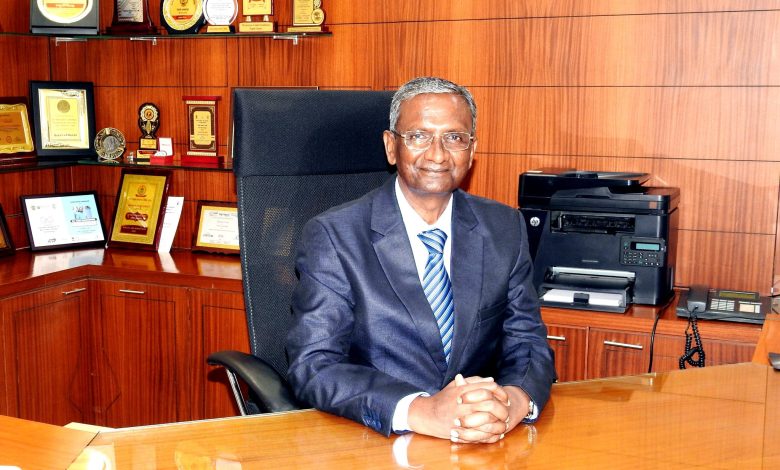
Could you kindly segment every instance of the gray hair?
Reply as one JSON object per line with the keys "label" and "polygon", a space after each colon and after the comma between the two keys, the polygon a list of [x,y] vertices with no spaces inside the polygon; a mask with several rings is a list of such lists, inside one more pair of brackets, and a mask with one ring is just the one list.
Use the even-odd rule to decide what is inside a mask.
{"label": "gray hair", "polygon": [[390,130],[395,132],[400,111],[400,107],[403,102],[411,99],[420,94],[439,93],[445,93],[454,94],[462,97],[468,105],[471,112],[472,120],[472,134],[476,131],[477,117],[477,112],[476,105],[470,92],[465,88],[445,79],[434,77],[419,77],[411,80],[400,87],[393,96],[390,108],[390,114],[389,118]]}

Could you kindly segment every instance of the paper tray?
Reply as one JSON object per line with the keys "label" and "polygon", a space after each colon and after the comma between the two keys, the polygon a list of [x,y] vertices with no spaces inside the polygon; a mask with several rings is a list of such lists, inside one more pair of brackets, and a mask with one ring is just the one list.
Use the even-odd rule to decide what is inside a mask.
{"label": "paper tray", "polygon": [[554,307],[596,311],[602,311],[616,313],[624,313],[628,307],[628,289],[614,290],[586,289],[568,286],[544,284],[539,288],[541,305]]}

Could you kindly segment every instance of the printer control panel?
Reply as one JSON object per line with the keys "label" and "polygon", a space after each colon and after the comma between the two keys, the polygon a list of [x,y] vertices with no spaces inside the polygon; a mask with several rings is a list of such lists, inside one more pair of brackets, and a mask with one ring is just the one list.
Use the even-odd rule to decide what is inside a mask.
{"label": "printer control panel", "polygon": [[666,251],[666,243],[664,239],[658,238],[650,238],[625,236],[621,238],[621,248],[620,261],[622,265],[638,266],[662,267],[665,265]]}

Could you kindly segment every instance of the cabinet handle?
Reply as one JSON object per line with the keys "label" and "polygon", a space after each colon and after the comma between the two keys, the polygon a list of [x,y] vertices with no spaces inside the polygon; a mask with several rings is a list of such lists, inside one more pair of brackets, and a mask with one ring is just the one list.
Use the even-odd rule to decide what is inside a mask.
{"label": "cabinet handle", "polygon": [[133,294],[140,295],[144,295],[145,293],[145,291],[141,291],[126,289],[119,289],[118,291],[121,293]]}
{"label": "cabinet handle", "polygon": [[602,342],[604,345],[611,346],[641,350],[643,349],[643,346],[638,344],[634,344],[617,342],[613,341],[606,340]]}
{"label": "cabinet handle", "polygon": [[547,335],[547,338],[548,340],[565,342],[567,337],[563,336]]}
{"label": "cabinet handle", "polygon": [[68,291],[63,291],[62,294],[65,295],[69,295],[81,292],[86,290],[86,288],[79,288]]}

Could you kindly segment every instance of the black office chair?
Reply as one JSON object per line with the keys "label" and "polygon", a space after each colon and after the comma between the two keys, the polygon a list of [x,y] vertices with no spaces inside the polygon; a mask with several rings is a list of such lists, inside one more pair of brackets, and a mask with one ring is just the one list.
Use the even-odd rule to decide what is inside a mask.
{"label": "black office chair", "polygon": [[[297,243],[303,224],[313,216],[341,203],[357,198],[382,184],[390,175],[391,169],[387,163],[382,142],[382,132],[387,127],[391,92],[243,89],[233,91],[234,126],[233,159],[237,190],[242,273],[251,355],[236,351],[223,351],[210,354],[208,364],[224,366],[241,415],[292,410],[300,407],[287,385],[285,377],[288,363],[285,351],[286,336],[292,317],[290,308],[292,292],[297,282],[294,265]],[[240,380],[247,384],[248,394],[246,399],[241,391]]]}

